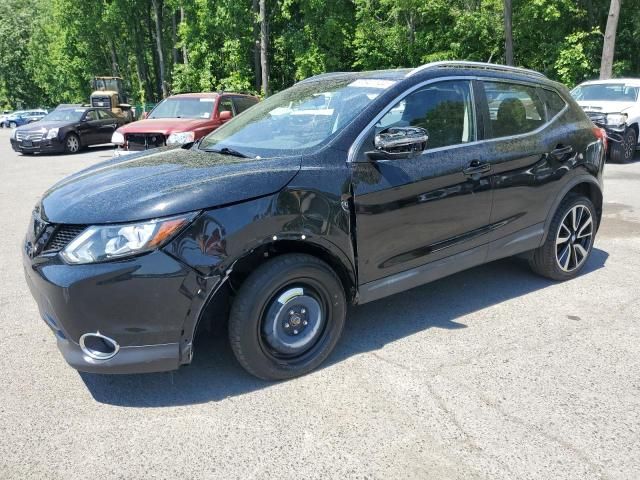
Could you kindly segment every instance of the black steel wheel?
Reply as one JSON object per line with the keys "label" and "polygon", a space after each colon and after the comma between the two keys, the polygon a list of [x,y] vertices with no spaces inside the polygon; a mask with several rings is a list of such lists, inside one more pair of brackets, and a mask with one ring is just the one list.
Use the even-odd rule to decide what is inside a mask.
{"label": "black steel wheel", "polygon": [[232,306],[229,319],[229,333],[232,350],[240,363],[249,373],[266,380],[282,380],[302,375],[318,367],[329,355],[335,346],[343,329],[346,313],[346,300],[340,279],[328,265],[315,257],[304,254],[288,254],[279,256],[263,264],[248,277],[240,288]]}

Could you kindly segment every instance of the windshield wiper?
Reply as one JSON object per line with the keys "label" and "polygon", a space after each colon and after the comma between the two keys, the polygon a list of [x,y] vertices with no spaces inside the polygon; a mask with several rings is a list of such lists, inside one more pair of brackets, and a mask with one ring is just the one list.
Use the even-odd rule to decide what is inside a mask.
{"label": "windshield wiper", "polygon": [[226,147],[224,147],[220,149],[205,149],[205,151],[209,152],[218,153],[223,155],[227,155],[234,156],[242,158],[249,158],[248,156],[236,150]]}

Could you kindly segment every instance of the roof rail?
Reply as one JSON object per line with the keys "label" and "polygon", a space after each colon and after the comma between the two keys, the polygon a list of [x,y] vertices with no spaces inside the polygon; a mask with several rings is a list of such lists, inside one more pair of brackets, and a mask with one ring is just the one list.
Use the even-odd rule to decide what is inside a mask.
{"label": "roof rail", "polygon": [[522,74],[542,78],[547,78],[546,75],[536,71],[518,67],[507,66],[503,65],[488,63],[468,61],[439,61],[437,62],[427,63],[411,70],[405,77],[409,77],[422,71],[434,68],[448,68],[471,69],[478,69],[490,71],[509,72]]}
{"label": "roof rail", "polygon": [[297,82],[295,83],[299,84],[306,83],[306,82],[318,80],[324,78],[338,75],[343,74],[347,74],[352,73],[354,72],[326,72],[324,73],[318,74],[304,79]]}

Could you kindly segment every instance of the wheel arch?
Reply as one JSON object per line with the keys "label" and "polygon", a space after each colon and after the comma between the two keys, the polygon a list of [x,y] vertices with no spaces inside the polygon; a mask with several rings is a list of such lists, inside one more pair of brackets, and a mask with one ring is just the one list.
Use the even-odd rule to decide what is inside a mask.
{"label": "wheel arch", "polygon": [[599,228],[601,220],[603,208],[603,193],[599,184],[595,178],[589,175],[582,175],[575,178],[565,186],[554,202],[548,214],[545,222],[544,235],[540,245],[542,245],[546,239],[549,232],[549,228],[556,211],[565,198],[572,194],[576,194],[585,196],[590,199],[596,209],[596,217],[597,222],[596,227]]}
{"label": "wheel arch", "polygon": [[192,340],[199,336],[201,330],[214,331],[219,331],[222,325],[226,323],[233,295],[248,276],[260,265],[280,255],[296,253],[302,253],[310,255],[324,261],[338,276],[341,282],[348,302],[354,302],[357,294],[357,284],[356,271],[346,255],[334,245],[326,242],[288,238],[284,238],[273,241],[267,242],[236,259],[232,264],[228,276],[221,285],[214,289],[210,294],[199,314],[191,336]]}

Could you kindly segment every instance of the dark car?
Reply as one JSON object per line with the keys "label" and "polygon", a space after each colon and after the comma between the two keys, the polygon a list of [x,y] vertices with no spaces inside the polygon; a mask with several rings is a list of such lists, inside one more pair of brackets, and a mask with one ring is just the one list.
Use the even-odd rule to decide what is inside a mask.
{"label": "dark car", "polygon": [[110,143],[111,137],[116,129],[126,122],[123,118],[118,117],[106,109],[86,107],[58,108],[36,123],[19,127],[12,132],[11,143],[13,149],[24,154],[30,154],[40,152],[76,153],[86,146]]}
{"label": "dark car", "polygon": [[[24,246],[24,265],[29,286],[68,363],[79,371],[123,373],[171,370],[192,362],[194,339],[214,321],[228,322],[229,341],[237,359],[250,373],[265,379],[285,379],[311,371],[327,358],[341,335],[348,304],[364,304],[499,258],[526,253],[535,272],[554,280],[568,280],[579,274],[589,258],[602,213],[602,178],[605,148],[604,132],[594,126],[563,86],[535,72],[487,64],[443,62],[405,70],[327,74],[309,79],[263,101],[195,144],[165,148],[95,165],[54,185],[36,205]],[[500,98],[494,117],[488,107]]]}

